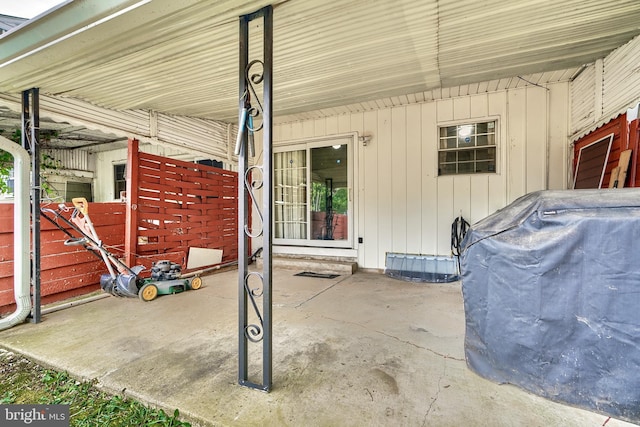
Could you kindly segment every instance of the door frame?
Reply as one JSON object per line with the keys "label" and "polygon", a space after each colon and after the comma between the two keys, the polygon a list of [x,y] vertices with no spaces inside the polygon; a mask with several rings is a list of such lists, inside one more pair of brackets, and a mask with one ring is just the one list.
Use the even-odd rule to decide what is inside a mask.
{"label": "door frame", "polygon": [[[358,174],[356,150],[359,138],[357,132],[351,132],[279,142],[274,145],[273,153],[289,151],[296,148],[303,149],[308,153],[311,148],[334,145],[331,141],[341,141],[347,144],[348,199],[349,203],[347,212],[348,218],[348,236],[347,240],[335,241],[304,239],[279,239],[273,238],[274,253],[291,253],[296,252],[296,248],[310,248],[306,252],[310,251],[320,255],[336,252],[344,256],[356,256],[352,250],[356,248],[355,239],[357,227],[357,185],[356,181]],[[309,179],[311,165],[309,163],[307,173],[307,179]],[[307,217],[308,227],[311,227],[311,217]],[[310,191],[307,191],[307,202],[310,197]],[[272,203],[272,209],[275,209],[275,199]],[[274,222],[276,215],[272,215]],[[292,248],[290,250],[284,249],[288,247]],[[311,211],[308,206],[308,214]]]}

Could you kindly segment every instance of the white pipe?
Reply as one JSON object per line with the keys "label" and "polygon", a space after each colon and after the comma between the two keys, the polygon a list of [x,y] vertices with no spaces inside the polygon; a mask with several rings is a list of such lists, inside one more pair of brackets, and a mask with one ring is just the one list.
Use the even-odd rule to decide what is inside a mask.
{"label": "white pipe", "polygon": [[14,313],[0,320],[0,330],[4,330],[24,321],[30,313],[31,309],[30,288],[30,248],[29,244],[30,230],[29,220],[30,216],[30,197],[29,193],[30,173],[30,157],[27,151],[20,145],[0,135],[0,149],[9,152],[14,157],[14,296],[17,307]]}

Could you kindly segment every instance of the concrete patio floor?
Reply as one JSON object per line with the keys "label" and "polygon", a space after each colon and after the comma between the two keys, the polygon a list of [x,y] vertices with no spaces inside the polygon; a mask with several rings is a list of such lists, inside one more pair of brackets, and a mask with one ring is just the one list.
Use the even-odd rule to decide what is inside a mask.
{"label": "concrete patio floor", "polygon": [[[464,313],[460,284],[419,284],[400,281],[376,273],[362,273],[330,279],[296,277],[293,270],[275,269],[273,284],[273,389],[269,394],[238,386],[237,269],[204,277],[201,290],[161,297],[147,304],[137,299],[107,298],[47,314],[40,324],[26,323],[0,333],[0,346],[22,354],[46,366],[67,371],[78,378],[97,379],[100,386],[111,392],[120,392],[172,411],[175,407],[195,425],[232,426],[598,426],[617,427],[633,425],[603,415],[558,404],[511,386],[494,384],[469,371],[464,360]],[[254,366],[251,371],[261,374]]]}

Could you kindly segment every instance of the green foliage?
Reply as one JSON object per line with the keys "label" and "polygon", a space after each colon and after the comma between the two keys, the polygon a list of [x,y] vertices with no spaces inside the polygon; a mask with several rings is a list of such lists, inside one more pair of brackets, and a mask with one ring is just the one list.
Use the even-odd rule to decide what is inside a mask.
{"label": "green foliage", "polygon": [[[11,193],[8,183],[13,166],[13,156],[4,150],[0,150],[0,194]],[[49,173],[52,171],[62,169],[60,161],[45,153],[41,153],[40,172]],[[45,177],[41,174],[41,188],[45,196],[54,194],[55,190],[47,181]],[[11,135],[6,137],[19,144],[21,143],[21,131],[17,128]],[[41,134],[41,140],[49,139],[52,137],[57,137],[57,131]],[[0,128],[0,135],[4,136],[5,131]]]}
{"label": "green foliage", "polygon": [[177,409],[171,414],[167,414],[164,410],[152,408],[120,395],[110,395],[96,389],[96,381],[77,381],[66,373],[42,368],[26,359],[0,349],[0,375],[2,379],[0,386],[0,404],[59,404],[70,405],[70,425],[77,427],[89,427],[110,426],[119,427],[142,426],[175,427],[190,427],[190,423],[179,420],[180,414]]}
{"label": "green foliage", "polygon": [[[8,180],[10,176],[10,173],[13,167],[13,156],[9,153],[3,150],[0,150],[0,193],[7,193],[11,191],[8,185]],[[4,136],[18,143],[20,142],[20,131],[18,130],[14,131],[11,135],[7,136],[4,135],[4,130],[0,128],[0,135]]]}
{"label": "green foliage", "polygon": [[[327,188],[324,183],[318,182],[312,182],[312,195],[311,200],[312,206],[312,210],[318,212],[326,210],[326,204]],[[332,205],[333,213],[343,214],[347,214],[348,204],[348,192],[346,188],[339,188],[333,190]]]}

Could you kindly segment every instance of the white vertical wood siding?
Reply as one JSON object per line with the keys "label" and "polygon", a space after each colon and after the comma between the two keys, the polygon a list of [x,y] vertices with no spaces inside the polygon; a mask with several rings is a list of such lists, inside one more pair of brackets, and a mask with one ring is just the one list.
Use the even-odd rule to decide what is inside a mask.
{"label": "white vertical wood siding", "polygon": [[[367,146],[354,147],[358,163],[356,181],[357,237],[363,237],[363,244],[358,245],[358,264],[364,268],[382,269],[385,265],[385,253],[392,252],[450,255],[450,224],[460,213],[473,224],[525,193],[548,188],[566,188],[566,168],[565,163],[569,88],[568,83],[551,84],[548,89],[533,86],[435,101],[279,124],[274,127],[275,143],[353,131],[372,137]],[[462,121],[480,121],[498,119],[497,173],[437,177],[438,124]]]}
{"label": "white vertical wood siding", "polygon": [[46,155],[53,159],[57,167],[64,170],[93,172],[95,167],[94,162],[95,156],[91,153],[85,150],[74,150],[52,149],[42,149],[42,155]]}
{"label": "white vertical wood siding", "polygon": [[595,116],[594,112],[595,100],[595,79],[596,73],[594,65],[590,65],[571,83],[571,134],[578,132],[579,130],[595,123]]}
{"label": "white vertical wood siding", "polygon": [[587,67],[571,84],[571,119],[570,130],[571,140],[574,141],[619,115],[640,102],[640,65],[638,61],[640,54],[640,35],[626,44],[615,50],[606,57]]}
{"label": "white vertical wood siding", "polygon": [[626,44],[615,50],[609,55],[604,60],[603,97],[603,112],[605,116],[613,116],[626,109],[636,104],[640,99],[640,63],[637,58],[640,58],[640,37],[637,37]]}

